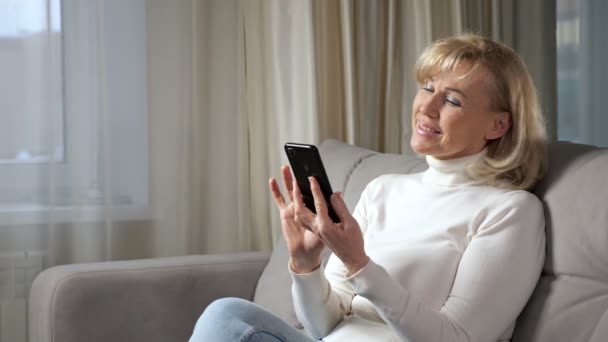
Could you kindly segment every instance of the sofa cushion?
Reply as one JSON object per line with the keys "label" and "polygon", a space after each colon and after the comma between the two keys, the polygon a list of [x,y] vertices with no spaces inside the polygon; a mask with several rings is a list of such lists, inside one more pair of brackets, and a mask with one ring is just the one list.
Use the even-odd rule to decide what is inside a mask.
{"label": "sofa cushion", "polygon": [[608,321],[608,150],[585,145],[560,142],[552,144],[549,151],[549,171],[547,175],[534,191],[544,204],[546,221],[547,253],[542,277],[531,299],[518,320],[513,341],[591,341],[593,336],[606,329]]}
{"label": "sofa cushion", "polygon": [[[540,280],[535,291],[526,308],[519,318],[516,327],[515,335],[512,341],[592,341],[592,336],[597,329],[607,328],[608,320],[604,317],[604,322],[600,323],[602,316],[607,316],[608,300],[606,284],[582,277],[543,275]],[[608,335],[604,335],[601,341],[605,341]]]}

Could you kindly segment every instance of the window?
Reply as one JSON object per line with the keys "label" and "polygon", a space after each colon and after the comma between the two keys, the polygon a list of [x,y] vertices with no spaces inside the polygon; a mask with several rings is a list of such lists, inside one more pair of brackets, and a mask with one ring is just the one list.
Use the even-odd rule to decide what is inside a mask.
{"label": "window", "polygon": [[[0,164],[16,164],[48,162],[51,158],[57,161],[63,161],[64,156],[63,125],[63,101],[61,92],[62,72],[60,4],[58,0],[53,0],[48,3],[41,1],[5,1],[0,20],[0,72],[3,76],[0,80],[0,108],[4,108],[0,113]],[[48,139],[39,132],[58,134],[55,147],[44,142]],[[47,122],[53,124],[53,129],[47,131],[42,128]],[[50,8],[47,12],[47,4]]]}
{"label": "window", "polygon": [[557,0],[557,29],[558,107],[558,139],[608,147],[608,135],[604,134],[608,127],[608,117],[605,113],[606,109],[604,104],[605,81],[608,77],[608,68],[605,61],[608,60],[608,47],[605,43],[605,33],[608,29],[608,23],[605,19],[608,14],[608,2],[601,0]]}
{"label": "window", "polygon": [[[37,223],[45,220],[45,212],[52,207],[55,220],[70,219],[96,220],[103,211],[98,209],[100,204],[112,207],[112,212],[120,219],[138,218],[145,213],[148,202],[147,66],[145,0],[115,0],[93,1],[65,0],[16,0],[3,2],[0,12],[0,69],[5,77],[0,80],[0,106],[10,109],[0,113],[0,224],[8,220],[12,223]],[[76,205],[81,209],[77,215],[71,211]]]}

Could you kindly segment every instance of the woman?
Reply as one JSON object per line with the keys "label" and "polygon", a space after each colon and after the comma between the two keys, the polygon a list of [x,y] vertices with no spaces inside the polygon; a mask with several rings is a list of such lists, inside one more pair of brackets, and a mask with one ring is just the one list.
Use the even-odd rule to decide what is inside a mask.
{"label": "woman", "polygon": [[[280,212],[283,233],[290,253],[289,267],[293,280],[294,303],[298,317],[312,338],[333,341],[491,341],[510,339],[516,319],[534,289],[543,265],[545,241],[543,208],[539,200],[527,191],[544,173],[546,166],[546,141],[543,121],[533,83],[521,58],[509,47],[475,35],[465,35],[436,41],[422,53],[415,67],[416,77],[421,87],[413,103],[411,148],[425,155],[430,168],[421,174],[381,176],[369,183],[351,216],[339,192],[332,195],[331,202],[342,222],[335,225],[327,214],[327,206],[315,180],[311,178],[311,189],[315,197],[316,215],[306,208],[288,167],[281,168],[289,202],[284,198],[275,179],[271,179],[269,185]],[[192,341],[312,341],[308,337],[254,304],[237,299],[225,299],[214,302],[199,319]],[[321,264],[321,253],[327,246],[333,253],[325,269]]]}

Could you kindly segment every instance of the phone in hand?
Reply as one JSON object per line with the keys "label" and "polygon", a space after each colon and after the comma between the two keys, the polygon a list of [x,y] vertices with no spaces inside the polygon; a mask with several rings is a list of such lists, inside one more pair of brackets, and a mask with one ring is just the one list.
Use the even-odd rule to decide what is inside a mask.
{"label": "phone in hand", "polygon": [[310,184],[308,177],[313,176],[319,184],[328,208],[328,213],[333,222],[339,223],[340,221],[331,204],[330,199],[333,192],[320,155],[316,146],[307,144],[293,143],[286,143],[284,147],[299,188],[301,192],[305,206],[316,214],[316,209],[314,203],[314,198],[310,189]]}

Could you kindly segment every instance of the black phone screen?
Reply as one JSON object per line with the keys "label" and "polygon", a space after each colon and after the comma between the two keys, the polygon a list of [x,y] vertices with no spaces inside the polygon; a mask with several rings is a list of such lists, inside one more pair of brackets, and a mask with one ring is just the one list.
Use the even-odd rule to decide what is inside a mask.
{"label": "black phone screen", "polygon": [[320,186],[328,207],[328,213],[333,222],[341,222],[330,203],[330,197],[333,192],[328,178],[323,165],[321,157],[316,146],[307,144],[291,143],[285,144],[285,151],[289,160],[292,170],[302,194],[304,205],[316,214],[313,195],[310,190],[310,185],[308,177],[312,176],[316,179]]}

